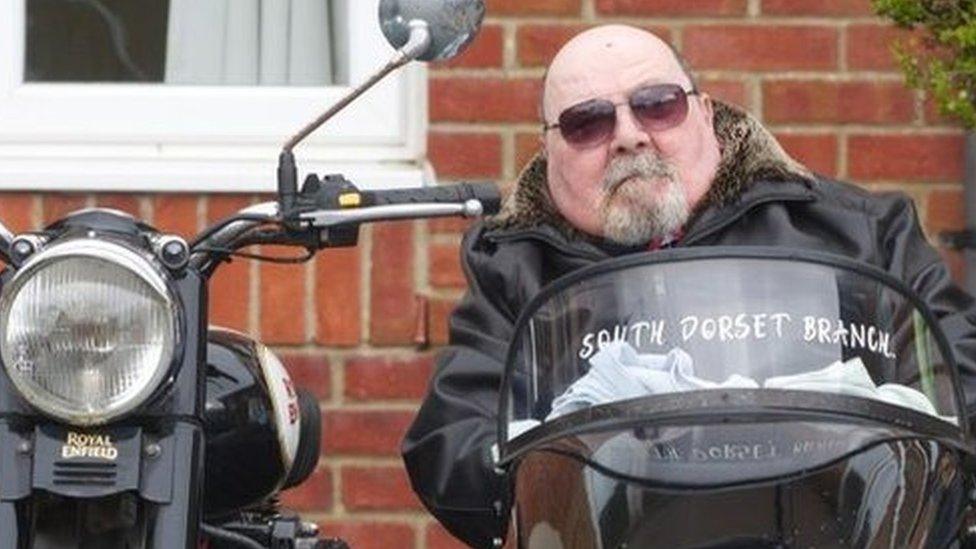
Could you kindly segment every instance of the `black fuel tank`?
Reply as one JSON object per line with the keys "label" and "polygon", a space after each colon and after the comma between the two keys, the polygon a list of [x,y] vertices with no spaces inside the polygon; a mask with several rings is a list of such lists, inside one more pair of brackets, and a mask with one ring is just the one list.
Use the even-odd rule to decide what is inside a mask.
{"label": "black fuel tank", "polygon": [[320,446],[321,418],[317,401],[309,392],[295,388],[280,361],[264,346],[241,334],[232,331],[212,328],[208,334],[206,384],[205,427],[206,441],[204,514],[209,517],[215,517],[259,503],[279,490],[299,484],[313,471],[318,460]]}

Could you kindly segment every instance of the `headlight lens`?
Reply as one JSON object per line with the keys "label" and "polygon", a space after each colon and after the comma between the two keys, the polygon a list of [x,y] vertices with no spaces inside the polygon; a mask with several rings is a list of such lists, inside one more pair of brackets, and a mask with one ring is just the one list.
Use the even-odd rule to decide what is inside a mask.
{"label": "headlight lens", "polygon": [[119,244],[88,239],[81,239],[54,245],[31,258],[4,289],[0,301],[0,354],[9,377],[28,401],[43,412],[74,424],[89,425],[104,423],[139,406],[155,391],[167,373],[177,345],[178,323],[177,309],[162,273],[147,256]]}

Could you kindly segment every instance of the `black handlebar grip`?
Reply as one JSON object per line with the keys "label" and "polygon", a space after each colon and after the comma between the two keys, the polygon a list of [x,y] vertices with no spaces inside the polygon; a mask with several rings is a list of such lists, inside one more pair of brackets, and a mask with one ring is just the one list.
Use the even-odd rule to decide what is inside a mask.
{"label": "black handlebar grip", "polygon": [[490,215],[498,212],[501,204],[501,197],[497,186],[492,183],[461,183],[432,187],[370,191],[363,191],[364,205],[385,205],[423,203],[463,203],[471,199],[479,200],[483,204],[484,215]]}

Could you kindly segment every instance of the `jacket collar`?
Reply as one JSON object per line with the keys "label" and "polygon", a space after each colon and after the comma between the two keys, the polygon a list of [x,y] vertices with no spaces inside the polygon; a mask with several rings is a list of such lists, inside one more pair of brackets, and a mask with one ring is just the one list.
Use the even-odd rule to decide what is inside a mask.
{"label": "jacket collar", "polygon": [[[738,108],[719,101],[714,101],[714,127],[721,150],[721,158],[716,176],[708,192],[693,214],[688,226],[696,228],[715,215],[714,211],[743,200],[743,194],[758,182],[765,180],[785,183],[778,195],[795,188],[797,183],[807,187],[814,179],[809,170],[789,156],[770,133],[754,117]],[[489,229],[499,229],[505,232],[542,228],[543,233],[550,233],[546,226],[551,227],[559,234],[571,240],[594,240],[570,225],[554,206],[548,190],[546,159],[540,152],[526,165],[504,202],[500,213],[485,223]],[[600,244],[601,249],[607,246],[605,242]]]}

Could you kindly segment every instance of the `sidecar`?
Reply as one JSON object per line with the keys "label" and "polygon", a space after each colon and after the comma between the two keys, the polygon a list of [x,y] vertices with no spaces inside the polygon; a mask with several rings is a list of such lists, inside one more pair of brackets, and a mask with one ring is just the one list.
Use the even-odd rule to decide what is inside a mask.
{"label": "sidecar", "polygon": [[499,412],[497,465],[509,479],[513,545],[526,548],[935,547],[953,546],[966,538],[966,514],[972,504],[973,448],[962,387],[973,386],[973,372],[959,372],[940,322],[950,325],[957,320],[939,319],[904,284],[877,269],[834,256],[758,248],[680,249],[618,259],[573,273],[540,292],[520,317],[508,356]]}

